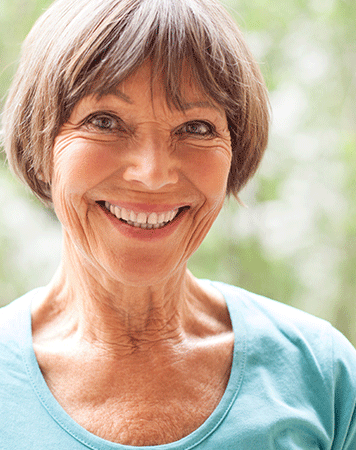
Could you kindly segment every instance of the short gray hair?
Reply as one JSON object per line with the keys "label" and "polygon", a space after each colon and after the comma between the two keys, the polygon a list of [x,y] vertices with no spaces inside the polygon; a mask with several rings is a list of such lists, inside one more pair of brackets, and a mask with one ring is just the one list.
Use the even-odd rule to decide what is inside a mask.
{"label": "short gray hair", "polygon": [[267,144],[268,134],[269,110],[267,92],[258,66],[251,55],[237,26],[219,3],[213,0],[56,0],[38,20],[24,42],[20,63],[9,93],[3,116],[4,145],[11,168],[45,203],[51,203],[51,190],[50,186],[53,142],[61,127],[68,119],[76,103],[88,94],[105,95],[136,70],[148,59],[152,61],[153,74],[162,78],[165,85],[168,104],[179,109],[184,101],[180,90],[184,64],[188,64],[194,79],[198,86],[207,96],[225,109],[231,134],[233,155],[226,193],[236,195],[256,170]]}

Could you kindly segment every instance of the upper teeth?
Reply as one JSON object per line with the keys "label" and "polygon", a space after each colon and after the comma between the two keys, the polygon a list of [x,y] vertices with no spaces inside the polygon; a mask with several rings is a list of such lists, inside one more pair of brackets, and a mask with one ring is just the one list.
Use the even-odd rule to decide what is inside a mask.
{"label": "upper teeth", "polygon": [[135,213],[134,211],[119,207],[109,203],[110,202],[105,202],[105,207],[113,214],[119,219],[122,219],[127,222],[137,227],[146,228],[157,228],[162,226],[171,221],[178,214],[178,209],[171,210],[166,212],[156,213],[157,212],[147,213],[143,212]]}

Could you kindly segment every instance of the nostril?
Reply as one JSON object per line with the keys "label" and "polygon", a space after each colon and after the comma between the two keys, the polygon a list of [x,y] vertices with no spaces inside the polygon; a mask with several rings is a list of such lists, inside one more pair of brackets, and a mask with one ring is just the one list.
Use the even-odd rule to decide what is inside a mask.
{"label": "nostril", "polygon": [[179,178],[176,169],[169,167],[169,164],[165,164],[162,162],[159,164],[150,164],[152,163],[145,164],[144,161],[140,161],[140,163],[126,168],[123,177],[125,181],[136,182],[143,184],[151,190],[156,190],[161,188],[166,185],[173,184],[177,183]]}

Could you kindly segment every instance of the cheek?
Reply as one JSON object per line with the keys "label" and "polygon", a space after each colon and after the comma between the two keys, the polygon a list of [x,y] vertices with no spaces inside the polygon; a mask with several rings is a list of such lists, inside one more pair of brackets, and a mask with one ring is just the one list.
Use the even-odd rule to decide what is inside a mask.
{"label": "cheek", "polygon": [[65,190],[69,193],[81,195],[95,186],[110,175],[115,168],[112,156],[112,152],[102,146],[89,143],[75,143],[58,148],[54,150],[53,163],[53,187]]}
{"label": "cheek", "polygon": [[231,160],[230,153],[226,152],[204,150],[206,151],[197,152],[193,158],[189,158],[189,161],[186,166],[194,183],[205,196],[208,199],[214,201],[220,201],[225,198],[228,175],[230,170]]}

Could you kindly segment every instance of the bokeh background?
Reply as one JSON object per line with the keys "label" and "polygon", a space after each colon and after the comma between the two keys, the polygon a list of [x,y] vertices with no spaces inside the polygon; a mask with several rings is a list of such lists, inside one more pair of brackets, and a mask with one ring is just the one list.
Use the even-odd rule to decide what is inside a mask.
{"label": "bokeh background", "polygon": [[[239,206],[233,199],[228,202],[202,246],[190,261],[190,268],[196,276],[225,281],[292,305],[328,320],[356,344],[356,182],[356,22],[356,1],[351,0],[225,0],[224,4],[240,26],[255,57],[259,62],[269,88],[272,108],[272,128],[268,149],[257,175],[239,195],[247,207]],[[58,264],[61,246],[60,227],[52,212],[48,211],[22,186],[11,175],[1,154],[0,165],[0,305],[4,305],[33,287],[48,283]],[[0,0],[0,109],[3,105],[9,84],[16,68],[22,42],[35,20],[52,0]]]}

